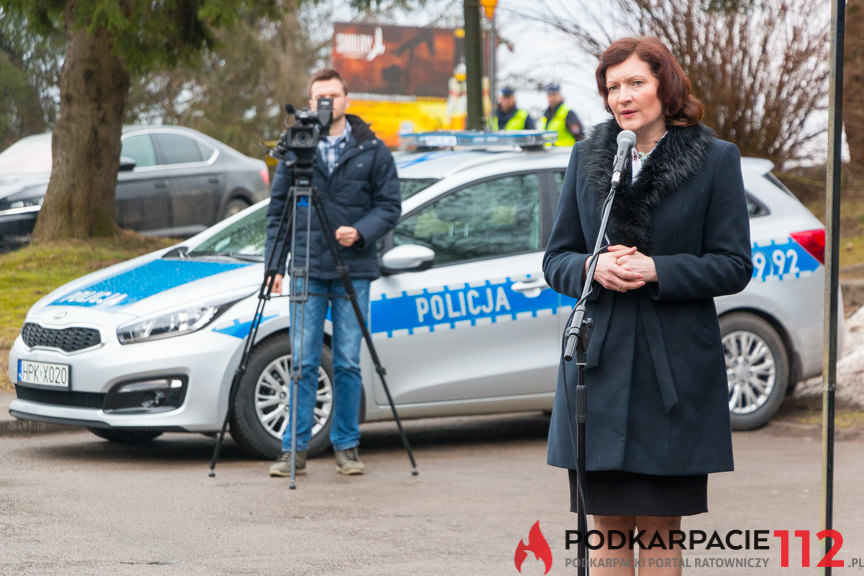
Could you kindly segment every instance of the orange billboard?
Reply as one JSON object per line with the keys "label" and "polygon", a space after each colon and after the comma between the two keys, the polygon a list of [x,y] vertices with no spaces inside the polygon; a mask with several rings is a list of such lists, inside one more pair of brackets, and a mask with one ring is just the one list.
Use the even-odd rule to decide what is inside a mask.
{"label": "orange billboard", "polygon": [[362,93],[439,98],[448,98],[448,83],[463,56],[464,42],[455,29],[392,26],[370,23],[338,23],[334,24],[332,65],[343,76],[351,93]]}
{"label": "orange billboard", "polygon": [[399,134],[405,132],[422,132],[446,129],[450,127],[446,100],[439,98],[421,98],[401,100],[379,100],[351,98],[349,112],[357,115],[370,124],[372,129],[378,137],[390,147],[398,147],[400,143]]}

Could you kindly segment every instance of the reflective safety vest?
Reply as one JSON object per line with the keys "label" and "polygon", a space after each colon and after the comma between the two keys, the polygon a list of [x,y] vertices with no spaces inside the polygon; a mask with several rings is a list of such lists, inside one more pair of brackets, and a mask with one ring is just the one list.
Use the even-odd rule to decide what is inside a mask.
{"label": "reflective safety vest", "polygon": [[555,131],[558,135],[556,140],[553,146],[573,146],[576,141],[574,137],[570,132],[566,124],[566,119],[570,109],[562,103],[560,104],[551,120],[547,123],[547,119],[545,115],[540,119],[540,127],[544,130]]}
{"label": "reflective safety vest", "polygon": [[[524,130],[526,121],[528,117],[528,112],[522,109],[517,109],[516,113],[508,120],[503,129],[506,130]],[[499,122],[497,114],[493,118],[493,130],[499,130]]]}

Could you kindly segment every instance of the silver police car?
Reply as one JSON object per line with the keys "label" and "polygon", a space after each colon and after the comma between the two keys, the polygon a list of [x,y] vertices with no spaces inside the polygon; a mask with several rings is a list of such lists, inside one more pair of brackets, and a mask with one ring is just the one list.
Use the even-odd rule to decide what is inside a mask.
{"label": "silver police car", "polygon": [[[574,301],[551,290],[544,281],[540,262],[553,220],[570,150],[525,150],[486,142],[478,149],[460,149],[454,135],[438,135],[413,152],[396,154],[404,199],[401,223],[381,244],[384,275],[371,286],[370,327],[398,413],[404,418],[551,410],[563,329]],[[212,433],[220,428],[229,400],[229,390],[253,316],[262,275],[266,200],[173,247],[98,271],[61,287],[34,304],[10,353],[10,376],[18,393],[9,410],[17,418],[77,425],[116,442],[147,441],[167,431]],[[754,274],[742,293],[717,299],[729,384],[729,408],[734,429],[753,429],[768,422],[794,384],[821,372],[822,308],[824,231],[819,221],[772,175],[770,161],[744,158],[742,164],[751,222]],[[275,297],[266,304],[257,339],[232,408],[231,435],[242,448],[265,459],[277,455],[287,422],[290,366],[288,297]],[[332,408],[332,358],[325,343],[310,451],[319,452],[327,448]],[[386,420],[392,417],[386,395],[365,350],[362,421]]]}

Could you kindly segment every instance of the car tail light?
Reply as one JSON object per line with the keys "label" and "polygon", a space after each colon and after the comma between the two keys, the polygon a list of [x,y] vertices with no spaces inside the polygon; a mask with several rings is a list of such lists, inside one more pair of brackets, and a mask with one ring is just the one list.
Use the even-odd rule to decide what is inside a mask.
{"label": "car tail light", "polygon": [[824,265],[825,243],[825,229],[815,229],[804,231],[791,233],[790,236],[810,254],[819,261],[819,263]]}
{"label": "car tail light", "polygon": [[260,170],[260,175],[266,186],[269,186],[270,182],[269,171],[267,168]]}

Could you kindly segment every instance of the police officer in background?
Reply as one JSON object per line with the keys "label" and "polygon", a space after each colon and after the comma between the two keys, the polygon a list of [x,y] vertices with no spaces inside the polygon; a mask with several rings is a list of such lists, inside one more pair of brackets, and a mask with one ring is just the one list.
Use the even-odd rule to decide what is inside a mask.
{"label": "police officer in background", "polygon": [[556,83],[549,83],[546,87],[548,106],[540,120],[541,129],[557,132],[558,136],[553,145],[558,146],[572,146],[575,142],[584,139],[583,125],[575,112],[565,105],[560,90],[560,85]]}
{"label": "police officer in background", "polygon": [[517,108],[514,89],[509,86],[504,86],[501,90],[501,94],[497,110],[496,115],[493,119],[493,130],[516,130],[535,129],[535,122],[525,110]]}

